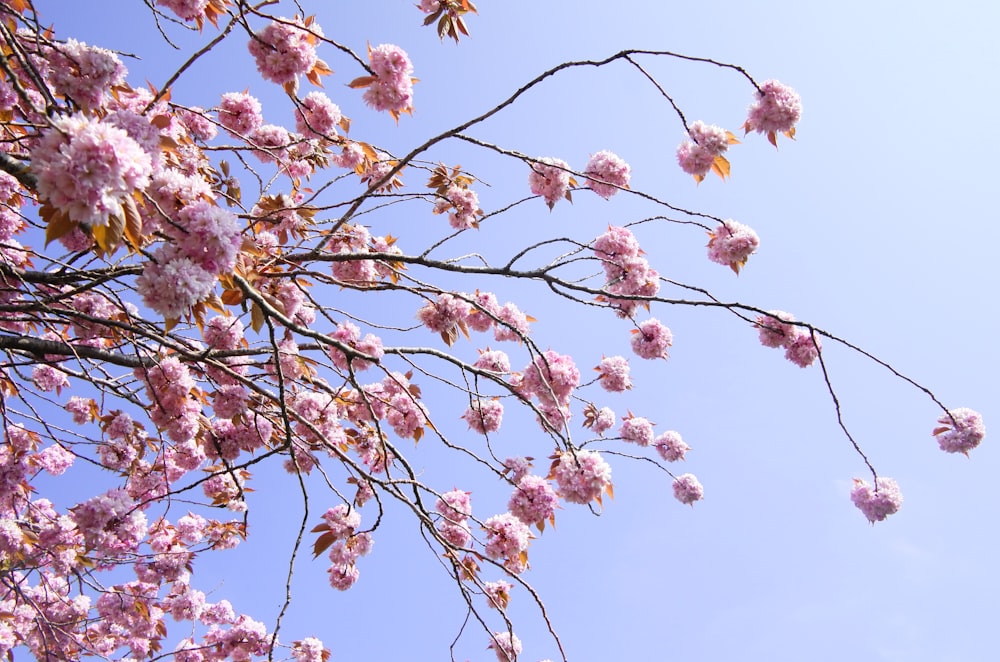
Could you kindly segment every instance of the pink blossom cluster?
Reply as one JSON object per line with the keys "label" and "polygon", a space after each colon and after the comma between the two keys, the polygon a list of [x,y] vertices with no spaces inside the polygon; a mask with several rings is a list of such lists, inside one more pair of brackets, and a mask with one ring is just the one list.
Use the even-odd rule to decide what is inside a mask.
{"label": "pink blossom cluster", "polygon": [[749,226],[727,219],[722,222],[710,235],[710,240],[708,244],[708,256],[711,261],[728,266],[738,274],[741,267],[745,265],[749,257],[759,247],[759,237]]}
{"label": "pink blossom cluster", "polygon": [[368,532],[356,532],[360,522],[360,515],[356,510],[345,504],[339,504],[323,514],[324,526],[320,528],[324,533],[332,541],[328,555],[332,565],[328,568],[329,580],[332,587],[342,591],[349,589],[357,581],[359,574],[355,561],[370,552],[374,541]]}
{"label": "pink blossom cluster", "polygon": [[616,416],[614,411],[608,407],[603,407],[595,413],[591,429],[597,434],[601,436],[616,425]]}
{"label": "pink blossom cluster", "polygon": [[529,317],[518,308],[515,303],[507,302],[501,306],[495,295],[489,292],[476,291],[475,295],[465,295],[474,302],[469,309],[466,321],[470,329],[480,332],[485,332],[493,328],[494,338],[498,341],[514,341],[519,342],[529,334]]}
{"label": "pink blossom cluster", "polygon": [[985,436],[986,430],[981,414],[971,409],[962,407],[950,410],[938,418],[938,425],[933,432],[941,449],[950,453],[962,453],[966,455],[980,444]]}
{"label": "pink blossom cluster", "polygon": [[[360,225],[344,225],[331,239],[327,248],[334,254],[354,254],[375,252],[393,254],[401,254],[400,250],[390,239],[380,236],[373,237],[365,227]],[[363,259],[354,259],[350,260],[334,260],[330,267],[335,278],[344,283],[359,287],[372,286],[380,280],[395,275],[393,267],[387,262]]]}
{"label": "pink blossom cluster", "polygon": [[540,411],[550,425],[561,428],[569,415],[569,403],[573,392],[580,382],[580,374],[571,357],[549,350],[536,358],[523,370],[519,390],[526,397],[538,398]]}
{"label": "pink blossom cluster", "polygon": [[147,397],[151,403],[150,418],[157,427],[166,431],[169,437],[177,443],[193,439],[198,429],[201,406],[195,395],[195,383],[187,367],[174,356],[168,356],[150,368],[136,368],[135,376],[145,383]]}
{"label": "pink blossom cluster", "polygon": [[678,163],[683,171],[694,176],[700,181],[711,169],[717,158],[722,156],[728,149],[730,142],[730,134],[723,128],[713,125],[708,125],[699,120],[691,124],[688,130],[688,134],[691,140],[686,140],[680,144],[677,150]]}
{"label": "pink blossom cluster", "polygon": [[689,473],[676,477],[672,485],[675,498],[682,503],[690,505],[703,498],[704,491],[703,487],[698,480],[693,474]]}
{"label": "pink blossom cluster", "polygon": [[509,358],[507,354],[500,350],[493,350],[488,348],[484,350],[479,350],[479,355],[473,366],[481,370],[498,374],[506,374],[510,372],[511,366]]}
{"label": "pink blossom cluster", "polygon": [[[371,357],[376,361],[380,360],[384,354],[383,344],[379,337],[371,333],[366,334],[362,339],[358,326],[348,320],[338,324],[336,330],[330,335],[331,339]],[[331,345],[328,352],[333,364],[342,371],[348,371],[348,358],[344,351],[336,346]],[[350,370],[366,370],[375,364],[371,360],[354,357],[350,359]]]}
{"label": "pink blossom cluster", "polygon": [[621,317],[631,317],[642,301],[630,297],[651,297],[659,292],[659,273],[652,269],[644,257],[637,241],[634,236],[627,228],[612,226],[606,232],[594,239],[593,248],[596,257],[601,261],[607,281],[604,289],[612,295],[605,298]]}
{"label": "pink blossom cluster", "polygon": [[448,543],[456,547],[463,548],[468,546],[472,538],[467,518],[471,516],[471,502],[470,493],[455,489],[445,493],[437,500],[435,507],[436,511],[443,516],[437,525],[437,530]]}
{"label": "pink blossom cluster", "polygon": [[651,318],[639,324],[637,328],[632,331],[631,346],[634,352],[642,358],[647,359],[668,358],[668,348],[672,345],[673,337],[670,329],[655,318]]}
{"label": "pink blossom cluster", "polygon": [[631,172],[630,166],[622,159],[610,151],[602,150],[592,155],[586,166],[584,173],[587,177],[586,186],[605,199],[609,199],[621,189],[627,189],[629,184]]}
{"label": "pink blossom cluster", "polygon": [[532,466],[531,458],[518,456],[506,458],[503,463],[504,468],[504,474],[509,473],[511,482],[516,485],[522,478],[529,474]]}
{"label": "pink blossom cluster", "polygon": [[56,93],[70,98],[79,106],[89,110],[101,108],[112,87],[123,83],[128,71],[116,54],[108,50],[88,45],[71,38],[61,44],[53,44],[47,58],[49,80]]}
{"label": "pink blossom cluster", "polygon": [[510,512],[491,516],[482,524],[486,533],[485,552],[486,556],[493,560],[502,561],[505,568],[513,574],[519,574],[527,569],[527,549],[532,536],[526,524]]}
{"label": "pink blossom cluster", "polygon": [[667,431],[655,438],[653,444],[660,456],[667,462],[673,462],[684,459],[686,452],[690,450],[690,446],[684,442],[680,434],[675,431]]}
{"label": "pink blossom cluster", "polygon": [[244,92],[223,93],[218,109],[218,122],[230,133],[236,137],[248,137],[253,135],[264,123],[261,104],[256,98]]}
{"label": "pink blossom cluster", "polygon": [[217,126],[207,117],[205,109],[199,106],[191,106],[187,108],[181,107],[175,108],[176,117],[181,123],[187,131],[190,136],[198,140],[205,141],[209,141],[216,137],[217,133]]}
{"label": "pink blossom cluster", "polygon": [[630,368],[626,358],[619,356],[613,356],[611,357],[604,357],[599,365],[596,369],[600,375],[599,380],[602,387],[609,392],[622,392],[632,388],[632,383],[630,375]]}
{"label": "pink blossom cluster", "polygon": [[766,133],[773,142],[775,133],[793,134],[795,125],[800,119],[802,111],[801,99],[793,89],[775,80],[768,80],[761,85],[754,101],[748,109],[748,118],[744,126],[747,131],[755,131],[759,133]]}
{"label": "pink blossom cluster", "polygon": [[446,191],[443,198],[435,204],[434,213],[448,213],[449,223],[451,227],[459,230],[477,227],[477,216],[480,212],[478,196],[474,191],[465,186],[451,185]]}
{"label": "pink blossom cluster", "polygon": [[178,319],[194,305],[208,297],[215,285],[216,277],[232,269],[242,244],[242,235],[234,214],[203,200],[199,200],[179,210],[169,233],[173,241],[163,245],[153,253],[154,261],[148,262],[136,282],[136,289],[148,306],[168,319]]}
{"label": "pink blossom cluster", "polygon": [[324,648],[322,641],[314,637],[307,637],[301,640],[293,642],[292,647],[292,655],[296,662],[325,662],[329,657],[329,651]]}
{"label": "pink blossom cluster", "polygon": [[887,517],[897,512],[901,506],[903,500],[898,484],[891,478],[877,477],[875,490],[869,483],[860,479],[854,479],[854,486],[851,492],[851,499],[855,506],[859,508],[870,522],[882,521]]}
{"label": "pink blossom cluster", "polygon": [[506,609],[510,598],[511,583],[503,580],[487,582],[483,583],[483,590],[488,600],[489,606],[502,611]]}
{"label": "pink blossom cluster", "polygon": [[459,331],[465,331],[467,327],[467,318],[469,314],[469,304],[460,298],[448,293],[440,293],[434,301],[429,301],[417,311],[417,317],[421,323],[433,332],[440,334],[444,337],[451,338],[450,345],[457,336]]}
{"label": "pink blossom cluster", "polygon": [[548,481],[538,475],[525,475],[519,479],[508,503],[508,511],[525,524],[542,526],[546,520],[552,520],[558,505],[558,496]]}
{"label": "pink blossom cluster", "polygon": [[147,533],[147,522],[146,517],[124,490],[116,489],[91,498],[71,509],[71,517],[84,538],[84,543],[87,549],[95,552],[102,557],[110,557],[135,552]]}
{"label": "pink blossom cluster", "polygon": [[343,116],[339,107],[331,101],[327,95],[319,91],[313,91],[306,95],[300,106],[296,108],[295,117],[296,131],[308,137],[330,138],[336,135],[336,128],[342,120]]}
{"label": "pink blossom cluster", "polygon": [[378,111],[387,111],[397,118],[399,113],[411,111],[413,98],[413,66],[406,52],[397,46],[390,44],[383,44],[369,50],[370,65],[374,78],[363,95],[363,101],[369,106]]}
{"label": "pink blossom cluster", "polygon": [[184,20],[192,20],[199,16],[203,15],[205,10],[209,3],[209,0],[156,0],[157,5],[164,6],[171,10],[180,18]]}
{"label": "pink blossom cluster", "polygon": [[529,186],[532,194],[542,196],[551,211],[557,201],[563,198],[568,197],[572,179],[569,170],[569,164],[560,159],[549,157],[544,157],[533,162],[529,163],[531,170],[529,174]]}
{"label": "pink blossom cluster", "polygon": [[562,452],[554,466],[552,474],[557,483],[559,496],[570,503],[587,504],[595,500],[600,501],[602,494],[611,489],[611,468],[596,451],[579,450],[574,452]]}
{"label": "pink blossom cluster", "polygon": [[822,345],[818,336],[814,336],[809,328],[791,323],[795,321],[794,316],[783,311],[774,311],[757,317],[755,322],[759,329],[760,342],[765,346],[774,348],[781,347],[785,348],[785,358],[802,368],[808,367],[818,358]]}
{"label": "pink blossom cluster", "polygon": [[70,385],[68,378],[65,373],[54,366],[49,364],[36,364],[32,369],[32,373],[31,378],[34,385],[42,392],[49,392],[54,391],[58,393],[64,388]]}
{"label": "pink blossom cluster", "polygon": [[[218,315],[211,318],[205,323],[203,331],[203,339],[210,349],[224,352],[239,349],[246,344],[244,324],[237,316]],[[218,384],[226,386],[238,386],[237,377],[247,374],[247,363],[235,357],[220,357],[211,362],[206,362],[205,369],[207,375]],[[221,364],[225,369],[215,364]]]}
{"label": "pink blossom cluster", "polygon": [[323,31],[316,22],[305,23],[298,17],[291,19],[280,17],[255,34],[248,43],[248,50],[255,60],[257,68],[263,78],[281,85],[294,84],[299,75],[308,74],[316,65],[318,61],[316,50],[317,37],[323,37]]}
{"label": "pink blossom cluster", "polygon": [[645,447],[649,446],[653,443],[655,434],[653,430],[653,423],[643,417],[631,415],[624,417],[619,436],[625,441]]}
{"label": "pink blossom cluster", "polygon": [[498,662],[514,662],[518,657],[522,651],[522,644],[518,637],[509,631],[493,633],[491,642],[488,647],[495,651]]}
{"label": "pink blossom cluster", "polygon": [[45,130],[31,153],[31,168],[37,180],[37,189],[40,196],[75,222],[96,226],[107,225],[110,215],[123,219],[122,198],[144,189],[149,184],[152,167],[151,158],[125,131],[106,122],[78,114],[55,118],[50,129]]}
{"label": "pink blossom cluster", "polygon": [[499,399],[478,399],[472,402],[462,417],[475,432],[485,435],[499,430],[501,424],[504,409]]}

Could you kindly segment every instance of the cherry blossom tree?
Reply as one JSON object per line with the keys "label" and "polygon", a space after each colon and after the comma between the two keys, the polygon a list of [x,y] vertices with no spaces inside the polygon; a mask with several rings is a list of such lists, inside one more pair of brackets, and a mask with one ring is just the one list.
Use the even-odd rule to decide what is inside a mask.
{"label": "cherry blossom tree", "polygon": [[[674,469],[691,448],[678,431],[657,429],[646,413],[605,406],[603,397],[652,386],[632,379],[630,361],[667,365],[675,339],[665,321],[676,307],[719,308],[797,367],[820,373],[844,436],[860,459],[851,500],[870,522],[882,521],[902,506],[901,486],[877,472],[844,422],[824,358],[824,342],[852,349],[926,396],[941,410],[927,427],[944,452],[969,454],[984,440],[984,420],[971,408],[946,408],[930,390],[851,342],[786,312],[719,300],[706,290],[661,276],[655,248],[642,244],[642,230],[653,223],[697,227],[708,240],[690,249],[740,276],[762,241],[742,222],[679,207],[659,192],[632,190],[630,164],[598,144],[586,162],[526,153],[476,136],[475,130],[535,89],[572,70],[622,66],[638,73],[661,97],[664,111],[685,135],[671,165],[700,183],[713,174],[724,181],[738,165],[735,145],[767,150],[794,137],[803,102],[788,84],[758,80],[738,65],[664,51],[625,50],[601,59],[569,61],[541,72],[483,113],[404,149],[375,144],[337,106],[335,95],[358,94],[370,113],[402,126],[418,106],[420,66],[397,44],[378,44],[358,53],[341,42],[333,16],[306,13],[298,3],[221,0],[145,0],[164,41],[193,32],[204,44],[160,84],[139,84],[157,72],[132,71],[125,55],[74,39],[71,26],[50,25],[43,0],[1,0],[0,150],[0,337],[4,435],[0,528],[0,652],[25,649],[40,659],[250,660],[260,657],[316,662],[330,658],[331,646],[313,637],[290,641],[279,635],[292,590],[272,623],[222,598],[211,601],[197,571],[200,557],[236,547],[247,537],[248,496],[259,474],[286,473],[296,487],[303,517],[285,571],[291,588],[296,563],[324,564],[332,591],[348,591],[358,580],[387,513],[408,513],[469,615],[461,636],[481,639],[500,661],[529,658],[506,611],[511,599],[535,601],[560,651],[563,645],[529,579],[531,547],[551,534],[560,509],[602,510],[613,495],[613,465],[627,460],[651,464],[681,504],[695,506],[707,490],[693,473]],[[645,64],[662,58],[719,71],[746,88],[749,109],[740,133],[689,118]],[[518,251],[502,256],[481,241],[513,211],[529,209],[541,219],[583,195],[612,204],[629,195],[647,205],[648,215],[610,224],[597,235],[545,232],[524,239]],[[573,324],[596,318],[617,324],[622,342],[576,358],[531,328],[539,312],[499,294],[511,283],[522,283],[578,310]],[[199,99],[173,92],[195,63],[208,61],[236,41],[262,81],[282,89],[284,108],[266,107],[239,81]],[[443,41],[462,42],[477,11],[469,0],[422,0],[412,13]],[[515,186],[503,187],[504,203],[479,203],[489,185],[470,167],[446,160],[455,143],[502,162]],[[509,455],[499,450],[510,418],[529,422],[531,455]],[[411,459],[429,446],[446,459],[429,481]],[[486,481],[505,484],[507,501],[479,504],[472,495]],[[385,229],[403,213],[413,221],[398,238]],[[284,112],[295,119],[285,126],[264,119]]]}

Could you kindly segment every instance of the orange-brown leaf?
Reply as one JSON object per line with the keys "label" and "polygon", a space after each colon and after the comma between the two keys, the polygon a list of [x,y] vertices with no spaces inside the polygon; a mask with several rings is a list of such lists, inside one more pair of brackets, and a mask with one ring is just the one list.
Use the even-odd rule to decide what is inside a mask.
{"label": "orange-brown leaf", "polygon": [[348,83],[348,86],[353,89],[363,88],[368,86],[375,82],[375,77],[371,76],[363,76],[355,79]]}

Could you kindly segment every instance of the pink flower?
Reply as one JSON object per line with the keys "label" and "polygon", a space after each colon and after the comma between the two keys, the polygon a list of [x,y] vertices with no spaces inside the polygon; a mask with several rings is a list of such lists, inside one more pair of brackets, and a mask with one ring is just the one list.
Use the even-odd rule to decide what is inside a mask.
{"label": "pink flower", "polygon": [[773,348],[783,347],[795,337],[796,327],[786,323],[795,321],[794,316],[784,311],[772,310],[766,315],[759,315],[755,321],[759,329],[759,338],[762,345]]}
{"label": "pink flower", "polygon": [[769,139],[775,143],[775,133],[784,133],[790,137],[794,134],[794,127],[800,118],[802,111],[801,99],[793,89],[775,80],[768,80],[761,85],[754,102],[750,106],[748,110],[748,118],[744,126],[745,130],[768,134]]}
{"label": "pink flower", "polygon": [[871,522],[882,521],[888,516],[897,512],[901,506],[903,499],[897,483],[891,478],[878,477],[876,481],[876,490],[872,489],[871,485],[860,479],[854,479],[854,486],[851,492],[852,501],[864,514]]}
{"label": "pink flower", "polygon": [[434,208],[434,212],[439,214],[449,212],[449,225],[456,229],[466,229],[477,227],[477,214],[480,213],[478,197],[476,193],[467,187],[452,185],[445,191],[444,198],[439,200]]}
{"label": "pink flower", "polygon": [[522,371],[521,391],[525,396],[536,396],[541,404],[551,406],[564,407],[568,405],[573,391],[579,384],[580,374],[571,357],[548,350],[542,356],[538,357]]}
{"label": "pink flower", "polygon": [[632,333],[631,345],[634,352],[642,358],[647,359],[668,358],[667,350],[672,344],[672,334],[669,329],[655,318],[651,318],[640,324]]}
{"label": "pink flower", "polygon": [[500,610],[505,610],[510,598],[510,592],[512,585],[508,582],[500,580],[492,582],[485,582],[483,585],[484,592],[488,599],[490,607]]}
{"label": "pink flower", "polygon": [[42,450],[34,456],[34,460],[37,465],[51,475],[56,476],[62,475],[74,462],[75,456],[57,443]]}
{"label": "pink flower", "polygon": [[720,224],[710,235],[710,240],[708,244],[708,256],[711,261],[728,266],[738,274],[741,267],[745,265],[749,257],[757,248],[759,244],[759,238],[749,226],[727,219]]}
{"label": "pink flower", "polygon": [[435,333],[439,333],[448,345],[452,344],[457,338],[460,331],[465,332],[467,325],[466,321],[469,314],[469,304],[461,299],[447,293],[443,293],[438,295],[435,301],[430,301],[417,311],[417,317],[425,326]]}
{"label": "pink flower", "polygon": [[318,62],[316,51],[317,36],[321,37],[323,33],[319,25],[313,22],[307,24],[297,17],[293,19],[281,17],[254,35],[248,43],[248,48],[262,77],[280,85],[297,82],[297,76],[309,73]]}
{"label": "pink flower", "polygon": [[481,370],[501,374],[506,374],[510,372],[511,368],[509,357],[506,353],[500,350],[487,350],[480,350],[480,354],[473,366]]}
{"label": "pink flower", "polygon": [[552,518],[558,503],[558,498],[552,486],[544,479],[539,476],[525,475],[518,482],[509,500],[508,509],[512,514],[526,524],[540,524]]}
{"label": "pink flower", "polygon": [[493,560],[502,560],[505,568],[515,574],[519,574],[527,568],[527,550],[531,536],[530,532],[526,524],[509,512],[490,517],[483,524],[486,534],[485,554]]}
{"label": "pink flower", "polygon": [[52,52],[48,54],[49,76],[53,88],[59,94],[67,96],[80,106],[89,109],[100,108],[111,88],[124,82],[127,70],[118,57],[111,51],[85,44],[74,39],[69,39],[63,44],[53,44]]}
{"label": "pink flower", "polygon": [[522,478],[528,474],[532,466],[530,459],[526,457],[509,457],[504,460],[503,464],[505,468],[505,473],[511,473],[510,479],[513,483],[517,484]]}
{"label": "pink flower", "polygon": [[727,151],[731,140],[731,134],[721,127],[705,124],[699,120],[690,125],[688,134],[692,140],[686,140],[680,144],[677,150],[677,160],[683,171],[692,175],[700,181],[711,169],[717,158]]}
{"label": "pink flower", "polygon": [[553,475],[557,483],[559,496],[571,503],[586,504],[595,500],[600,501],[601,495],[611,489],[611,468],[596,451],[581,450],[574,453],[567,452],[561,453],[553,471]]}
{"label": "pink flower", "polygon": [[602,197],[608,199],[617,193],[619,189],[627,189],[630,178],[630,168],[628,164],[616,155],[608,151],[599,151],[591,157],[584,171],[587,177],[586,186]]}
{"label": "pink flower", "polygon": [[493,633],[493,639],[488,647],[494,649],[499,662],[514,662],[522,651],[522,645],[517,636],[508,631]]}
{"label": "pink flower", "polygon": [[606,406],[596,412],[591,426],[594,432],[601,436],[607,431],[614,427],[616,421],[616,417],[614,411]]}
{"label": "pink flower", "polygon": [[822,345],[818,336],[814,337],[808,328],[801,327],[795,327],[795,332],[789,341],[785,346],[786,348],[785,357],[790,361],[802,368],[808,367],[818,358]]}
{"label": "pink flower", "polygon": [[147,262],[143,271],[136,281],[136,290],[142,298],[144,303],[166,319],[178,319],[188,312],[193,305],[207,298],[212,291],[216,281],[216,275],[207,271],[189,257],[180,256],[172,244],[160,248],[154,254],[155,261]]}
{"label": "pink flower", "polygon": [[378,111],[387,111],[398,119],[399,113],[411,111],[413,98],[412,79],[413,66],[407,54],[400,47],[390,44],[383,44],[370,49],[369,55],[371,68],[374,76],[363,96],[363,102]]}
{"label": "pink flower", "polygon": [[696,501],[703,499],[704,488],[693,474],[684,474],[674,479],[673,490],[675,498],[682,503],[692,505]]}
{"label": "pink flower", "polygon": [[80,115],[54,118],[52,128],[44,132],[31,154],[31,168],[37,179],[38,194],[53,206],[66,213],[70,220],[94,226],[107,225],[110,216],[124,218],[121,200],[137,190],[143,190],[149,183],[152,166],[151,157],[123,130],[98,120]]}
{"label": "pink flower", "polygon": [[619,435],[624,441],[635,443],[644,447],[651,445],[654,439],[653,424],[645,418],[631,415],[623,419],[623,423]]}
{"label": "pink flower", "polygon": [[261,113],[261,104],[256,98],[246,93],[223,93],[218,112],[219,123],[228,131],[236,137],[248,137],[263,125],[263,117]]}
{"label": "pink flower", "polygon": [[624,357],[618,356],[604,357],[597,369],[600,374],[599,380],[602,387],[609,392],[622,392],[632,388],[632,383],[630,378],[628,361]]}
{"label": "pink flower", "polygon": [[[337,329],[330,335],[331,339],[339,342],[367,355],[371,356],[376,360],[381,359],[384,354],[383,345],[381,339],[373,334],[367,333],[362,340],[360,333],[360,329],[350,321],[346,321],[337,325]],[[348,364],[347,355],[337,347],[331,346],[328,351],[333,364],[340,370],[348,371]],[[350,360],[351,368],[355,370],[366,370],[375,364],[371,361],[355,357]]]}
{"label": "pink flower", "polygon": [[515,304],[508,302],[503,305],[496,314],[498,321],[494,328],[494,337],[496,341],[512,341],[521,342],[522,338],[529,334],[529,317],[519,309]]}
{"label": "pink flower", "polygon": [[503,413],[503,405],[498,399],[481,399],[473,402],[462,416],[472,430],[482,435],[498,431],[501,424]]}
{"label": "pink flower", "polygon": [[570,186],[574,184],[568,171],[569,167],[565,161],[556,158],[544,157],[535,162],[528,163],[531,169],[529,176],[529,184],[532,194],[542,196],[551,210],[558,200],[568,196]]}
{"label": "pink flower", "polygon": [[174,12],[180,18],[184,20],[191,20],[203,14],[210,0],[156,0],[157,5],[165,6]]}
{"label": "pink flower", "polygon": [[938,419],[938,424],[933,433],[937,440],[941,449],[950,453],[958,452],[967,455],[969,451],[977,447],[983,440],[986,432],[982,417],[979,413],[968,408],[958,408],[949,411]]}
{"label": "pink flower", "polygon": [[68,387],[70,383],[66,375],[61,371],[48,364],[39,364],[34,367],[32,371],[32,380],[35,386],[40,390],[44,392],[50,392],[54,390],[58,392],[64,387]]}
{"label": "pink flower", "polygon": [[657,451],[664,460],[668,462],[673,462],[684,459],[684,455],[691,448],[682,439],[680,434],[675,431],[667,431],[655,438],[653,444]]}
{"label": "pink flower", "polygon": [[343,117],[339,107],[330,100],[327,95],[319,91],[312,91],[304,98],[301,106],[297,108],[295,114],[296,130],[305,136],[326,137],[336,136],[336,129]]}

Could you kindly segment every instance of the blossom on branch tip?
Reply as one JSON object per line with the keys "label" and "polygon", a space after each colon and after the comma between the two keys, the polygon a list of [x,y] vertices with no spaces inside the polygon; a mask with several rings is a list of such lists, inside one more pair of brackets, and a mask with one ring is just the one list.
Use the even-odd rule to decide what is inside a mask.
{"label": "blossom on branch tip", "polygon": [[522,651],[522,646],[521,642],[517,636],[508,631],[493,633],[493,639],[488,647],[494,650],[497,656],[498,662],[514,662]]}
{"label": "blossom on branch tip", "polygon": [[891,478],[879,477],[876,481],[876,489],[873,490],[871,485],[865,481],[855,478],[851,496],[852,502],[860,509],[870,522],[882,521],[887,517],[897,512],[901,506],[903,499],[897,483]]}
{"label": "blossom on branch tip", "polygon": [[613,356],[611,357],[604,357],[599,365],[595,369],[600,373],[599,382],[604,389],[610,392],[622,392],[632,388],[632,383],[629,372],[630,368],[626,358],[619,356]]}
{"label": "blossom on branch tip", "polygon": [[795,124],[799,121],[802,111],[801,99],[793,89],[775,80],[769,80],[762,83],[748,111],[748,118],[743,126],[746,132],[754,131],[766,134],[770,142],[777,147],[777,133],[782,133],[791,139],[795,136]]}
{"label": "blossom on branch tip", "polygon": [[660,456],[667,462],[674,462],[679,460],[683,460],[686,453],[691,448],[682,439],[680,434],[675,431],[667,431],[655,438],[653,444]]}
{"label": "blossom on branch tip", "polygon": [[252,36],[248,44],[249,51],[255,59],[257,68],[262,77],[294,91],[299,75],[307,75],[314,84],[319,84],[319,75],[329,73],[329,68],[317,57],[316,50],[318,38],[323,36],[323,31],[311,16],[303,20],[297,17],[290,19],[282,17],[274,21]]}
{"label": "blossom on branch tip", "polygon": [[703,498],[704,490],[697,478],[692,474],[688,473],[675,478],[673,485],[673,492],[676,499],[682,503],[690,505]]}
{"label": "blossom on branch tip", "polygon": [[544,157],[534,162],[530,162],[529,185],[532,194],[542,196],[551,211],[558,199],[565,198],[571,201],[569,189],[577,184],[569,172],[569,166],[564,160],[548,157]]}
{"label": "blossom on branch tip", "polygon": [[711,261],[728,266],[738,275],[740,270],[755,251],[759,245],[759,236],[748,226],[729,219],[720,223],[715,230],[709,233],[708,256]]}
{"label": "blossom on branch tip", "polygon": [[979,413],[971,409],[962,407],[950,410],[939,417],[938,424],[933,433],[943,451],[951,453],[961,453],[968,455],[969,451],[977,447],[983,440],[986,432],[982,417]]}
{"label": "blossom on branch tip", "polygon": [[639,324],[637,329],[632,330],[631,346],[634,352],[642,358],[649,359],[668,358],[668,349],[672,344],[673,337],[670,329],[655,318],[651,318]]}
{"label": "blossom on branch tip", "polygon": [[697,181],[701,182],[710,170],[714,172],[720,177],[724,179],[729,175],[730,165],[727,159],[723,155],[731,145],[739,142],[732,133],[720,127],[713,125],[708,125],[699,120],[691,124],[687,131],[691,140],[686,140],[679,145],[677,151],[677,157],[678,163],[683,171],[694,176]]}
{"label": "blossom on branch tip", "polygon": [[501,424],[503,413],[503,404],[497,399],[480,399],[474,401],[462,416],[472,430],[483,435],[498,431]]}
{"label": "blossom on branch tip", "polygon": [[629,184],[631,171],[630,166],[623,160],[612,152],[604,150],[592,155],[584,171],[587,178],[586,186],[605,199],[609,199],[621,189],[627,189]]}
{"label": "blossom on branch tip", "polygon": [[550,476],[556,480],[559,496],[570,503],[587,504],[596,500],[600,505],[603,493],[612,494],[611,468],[596,451],[580,450],[582,451],[560,453],[553,463]]}
{"label": "blossom on branch tip", "polygon": [[367,87],[362,99],[367,105],[378,111],[387,111],[397,121],[401,113],[411,113],[413,109],[413,84],[416,80],[411,77],[413,66],[406,52],[398,46],[390,44],[383,44],[369,49],[370,67],[374,75],[358,78],[351,82],[350,86],[356,88]]}

